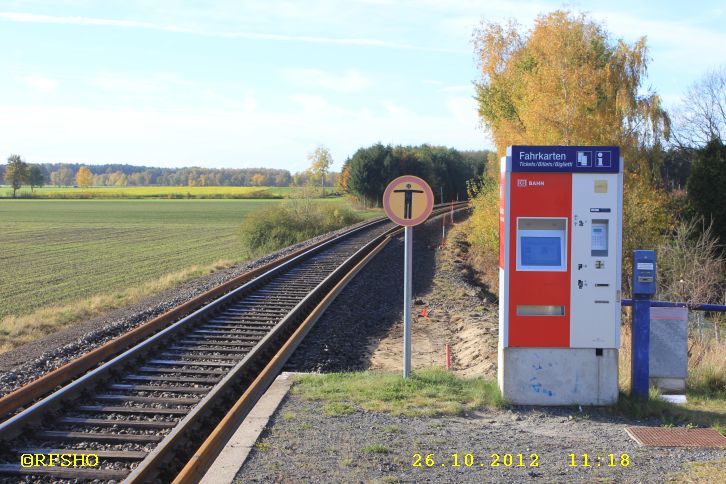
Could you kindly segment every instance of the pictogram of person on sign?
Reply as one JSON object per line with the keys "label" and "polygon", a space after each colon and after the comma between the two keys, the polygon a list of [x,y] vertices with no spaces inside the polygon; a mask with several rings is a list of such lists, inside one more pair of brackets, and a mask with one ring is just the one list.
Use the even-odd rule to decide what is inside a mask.
{"label": "pictogram of person on sign", "polygon": [[404,193],[404,219],[411,219],[412,215],[412,207],[413,193],[424,193],[423,190],[415,190],[411,188],[413,186],[409,183],[406,184],[406,189],[402,189],[394,190],[394,193]]}

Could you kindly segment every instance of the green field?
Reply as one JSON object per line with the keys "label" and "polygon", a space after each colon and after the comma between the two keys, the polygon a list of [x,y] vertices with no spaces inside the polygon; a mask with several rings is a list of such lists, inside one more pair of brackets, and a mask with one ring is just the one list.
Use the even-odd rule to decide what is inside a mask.
{"label": "green field", "polygon": [[[16,196],[23,198],[49,198],[72,199],[80,198],[84,199],[93,198],[161,198],[168,199],[204,198],[221,199],[280,198],[294,196],[300,189],[292,187],[251,187],[229,186],[190,187],[186,186],[138,186],[116,187],[92,187],[88,188],[48,186],[32,190],[27,185],[17,191]],[[12,190],[7,186],[0,186],[0,198],[12,198]],[[331,193],[334,189],[327,187],[325,193]]]}
{"label": "green field", "polygon": [[6,200],[0,204],[0,316],[24,314],[45,306],[61,304],[76,299],[124,289],[165,274],[197,264],[210,264],[220,259],[235,261],[242,259],[242,251],[236,234],[246,213],[279,200]]}
{"label": "green field", "polygon": [[[35,189],[31,192],[30,187],[22,187],[16,195],[23,198],[130,198],[170,198],[174,199],[197,198],[278,198],[288,195],[290,188],[286,187],[198,187],[176,186],[142,186],[120,187],[92,187],[88,188],[66,187],[54,187],[49,186]],[[0,196],[7,197],[12,197],[12,190],[6,187],[0,190]]]}
{"label": "green field", "polygon": [[[77,200],[19,199],[0,201],[0,347],[1,352],[97,315],[107,310],[135,303],[147,296],[245,259],[251,251],[243,245],[240,229],[248,213],[290,201],[275,199],[193,199],[171,200],[149,199],[109,199]],[[341,197],[330,197],[316,201],[325,204],[347,204]],[[358,212],[364,217],[379,215],[377,211]]]}

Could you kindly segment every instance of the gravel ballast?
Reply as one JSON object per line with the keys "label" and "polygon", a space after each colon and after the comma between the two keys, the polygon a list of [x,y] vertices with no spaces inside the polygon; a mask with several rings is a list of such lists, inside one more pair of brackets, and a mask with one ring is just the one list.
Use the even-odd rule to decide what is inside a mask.
{"label": "gravel ballast", "polygon": [[0,355],[0,397],[32,381],[112,339],[162,314],[219,285],[244,273],[297,250],[311,245],[327,237],[343,232],[346,228],[319,236],[270,254],[255,260],[242,263],[190,281],[144,299],[133,305],[109,311],[93,319],[79,323],[41,339],[16,348]]}

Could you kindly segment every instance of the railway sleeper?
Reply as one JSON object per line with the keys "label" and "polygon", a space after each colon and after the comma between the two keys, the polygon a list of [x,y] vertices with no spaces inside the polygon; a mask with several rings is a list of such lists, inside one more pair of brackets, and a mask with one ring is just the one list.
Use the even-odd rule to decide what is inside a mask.
{"label": "railway sleeper", "polygon": [[0,474],[6,474],[43,477],[50,476],[61,479],[73,479],[106,480],[104,481],[113,480],[118,481],[123,479],[129,474],[129,470],[119,469],[92,469],[73,467],[42,467],[36,466],[29,468],[23,467],[18,464],[0,464]]}

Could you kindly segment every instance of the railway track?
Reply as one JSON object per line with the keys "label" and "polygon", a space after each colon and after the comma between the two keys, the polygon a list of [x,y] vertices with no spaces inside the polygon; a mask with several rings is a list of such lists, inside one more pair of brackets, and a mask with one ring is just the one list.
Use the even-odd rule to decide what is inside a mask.
{"label": "railway track", "polygon": [[[192,482],[197,479],[225,442],[231,431],[246,415],[323,311],[345,285],[390,239],[399,229],[383,219],[378,219],[346,232],[283,261],[163,329],[147,337],[134,346],[66,385],[0,424],[0,479],[8,482],[29,481],[88,480],[142,482]],[[22,454],[33,456],[29,466],[20,464]],[[450,211],[447,206],[435,208],[433,216]],[[70,458],[81,466],[62,466]],[[30,394],[36,394],[42,390],[35,388]]]}

